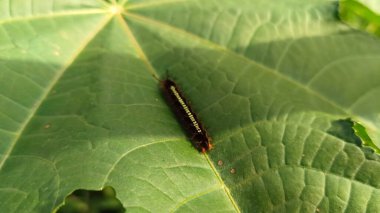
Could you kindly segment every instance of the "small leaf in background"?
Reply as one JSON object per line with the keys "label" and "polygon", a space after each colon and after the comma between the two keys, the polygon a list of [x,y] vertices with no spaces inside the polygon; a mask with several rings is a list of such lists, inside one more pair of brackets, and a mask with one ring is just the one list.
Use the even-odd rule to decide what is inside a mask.
{"label": "small leaf in background", "polygon": [[380,37],[380,1],[376,0],[340,0],[340,4],[339,13],[341,19],[348,24],[356,28],[364,30],[374,34]]}
{"label": "small leaf in background", "polygon": [[358,122],[353,122],[354,125],[352,127],[354,130],[357,136],[361,139],[363,146],[366,146],[372,148],[376,153],[380,154],[380,149],[373,143],[372,139],[371,139],[366,131],[366,128]]}

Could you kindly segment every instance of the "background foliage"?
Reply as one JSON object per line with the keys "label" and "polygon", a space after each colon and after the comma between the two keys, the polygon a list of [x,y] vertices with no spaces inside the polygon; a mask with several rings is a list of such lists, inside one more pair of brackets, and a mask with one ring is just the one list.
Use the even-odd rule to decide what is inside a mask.
{"label": "background foliage", "polygon": [[342,20],[354,27],[365,30],[378,36],[380,36],[380,1],[364,0],[341,0],[339,13]]}

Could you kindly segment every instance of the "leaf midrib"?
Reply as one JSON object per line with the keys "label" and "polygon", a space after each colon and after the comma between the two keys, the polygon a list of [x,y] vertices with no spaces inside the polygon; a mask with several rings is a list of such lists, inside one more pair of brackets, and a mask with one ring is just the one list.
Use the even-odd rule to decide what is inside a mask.
{"label": "leaf midrib", "polygon": [[[123,28],[128,37],[132,40],[133,45],[136,50],[146,66],[147,66],[148,70],[156,80],[159,80],[158,74],[152,65],[141,47],[138,42],[133,33],[130,29],[126,22],[124,21],[122,16],[118,14],[118,19],[122,25]],[[236,202],[232,196],[228,188],[224,183],[224,182],[218,173],[213,163],[208,157],[207,153],[204,154],[204,155],[211,169],[216,177],[223,188],[232,205],[236,211],[236,212],[240,213],[240,211]]]}
{"label": "leaf midrib", "polygon": [[253,64],[262,68],[262,70],[270,73],[273,75],[277,76],[282,79],[291,83],[304,90],[327,103],[331,105],[336,109],[340,111],[346,115],[353,115],[358,116],[347,110],[333,101],[324,96],[311,88],[307,87],[299,82],[277,71],[272,68],[265,65],[257,62],[243,55],[237,53],[221,45],[209,40],[202,38],[197,35],[179,28],[170,25],[138,14],[129,12],[125,12],[124,14],[141,22],[148,23],[151,25],[158,25],[163,28],[165,28],[195,39],[212,48],[219,49],[237,57],[241,58]]}
{"label": "leaf midrib", "polygon": [[19,16],[17,17],[0,20],[0,25],[14,22],[18,22],[25,21],[25,22],[38,20],[39,19],[51,19],[68,16],[84,15],[88,15],[103,14],[107,13],[108,11],[104,9],[88,9],[86,10],[77,10],[61,12],[50,13],[48,14],[43,14],[28,16]]}
{"label": "leaf midrib", "polygon": [[257,66],[262,68],[262,70],[280,78],[296,86],[310,94],[316,97],[322,101],[330,105],[342,113],[341,116],[350,116],[352,119],[360,121],[368,128],[374,131],[379,132],[378,128],[370,121],[355,113],[349,108],[345,108],[334,101],[315,90],[307,85],[305,85],[286,75],[280,72],[278,72],[274,69],[264,64],[259,63],[244,55],[235,52],[219,44],[201,37],[195,34],[163,22],[152,19],[148,17],[144,16],[128,11],[123,13],[124,15],[135,19],[135,20],[155,26],[159,26],[183,35],[189,37],[193,38],[197,40],[206,46],[224,51],[227,53],[239,58],[241,58]]}
{"label": "leaf midrib", "polygon": [[126,4],[128,0],[124,0],[125,2],[126,3],[121,3],[121,5],[126,6],[127,11],[128,10],[133,9],[139,9],[149,7],[156,7],[163,6],[169,4],[173,4],[180,3],[189,2],[189,0],[166,0],[147,2],[135,3],[127,6],[124,4]]}

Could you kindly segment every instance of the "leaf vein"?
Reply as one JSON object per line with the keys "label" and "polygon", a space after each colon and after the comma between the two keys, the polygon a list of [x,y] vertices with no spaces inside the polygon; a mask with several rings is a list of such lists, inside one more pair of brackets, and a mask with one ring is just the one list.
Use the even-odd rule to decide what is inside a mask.
{"label": "leaf vein", "polygon": [[0,164],[0,172],[5,162],[10,155],[17,142],[21,136],[26,127],[32,119],[43,102],[50,92],[60,79],[68,68],[74,61],[76,58],[83,50],[95,37],[105,26],[108,23],[112,16],[106,16],[106,18],[100,22],[99,26],[98,27],[94,32],[87,37],[85,41],[76,51],[68,61],[67,64],[60,69],[50,83],[47,88],[40,97],[35,103],[29,115],[21,126],[19,131],[17,135],[9,147],[6,151],[4,157],[1,159]]}

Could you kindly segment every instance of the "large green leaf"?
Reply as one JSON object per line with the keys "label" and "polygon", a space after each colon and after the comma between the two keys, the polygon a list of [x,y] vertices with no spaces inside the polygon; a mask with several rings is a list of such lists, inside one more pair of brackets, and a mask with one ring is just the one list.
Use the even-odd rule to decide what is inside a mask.
{"label": "large green leaf", "polygon": [[[380,39],[346,28],[337,18],[337,3],[330,0],[288,0],[278,1],[256,0],[150,0],[108,1],[93,0],[17,1],[0,0],[0,206],[2,212],[50,212],[63,202],[64,197],[76,189],[100,189],[107,185],[113,186],[127,211],[148,212],[186,211],[265,212],[328,212],[380,212],[380,161],[378,155],[356,143],[358,139],[341,121],[349,119],[360,123],[375,144],[380,145],[380,71]],[[214,139],[215,149],[204,155],[199,153],[191,146],[161,95],[156,78],[164,78],[167,72],[179,84]]]}

